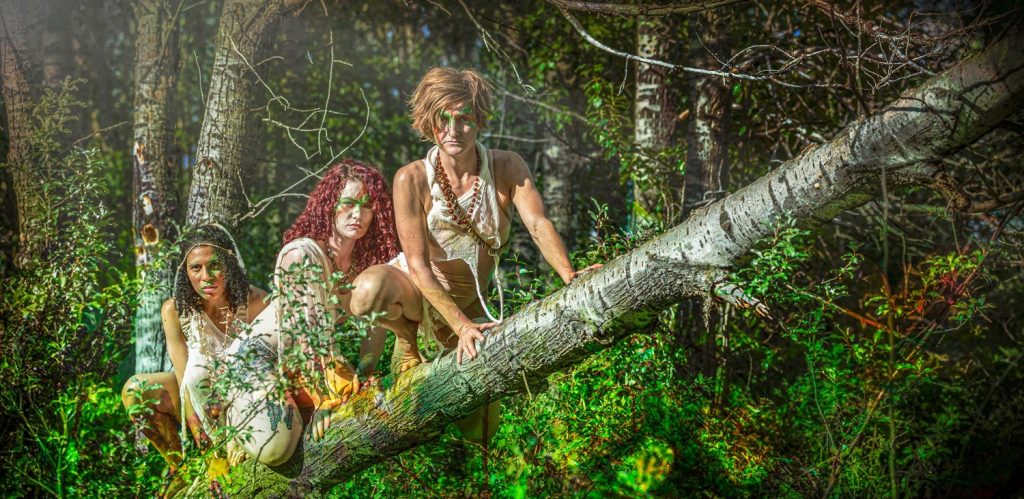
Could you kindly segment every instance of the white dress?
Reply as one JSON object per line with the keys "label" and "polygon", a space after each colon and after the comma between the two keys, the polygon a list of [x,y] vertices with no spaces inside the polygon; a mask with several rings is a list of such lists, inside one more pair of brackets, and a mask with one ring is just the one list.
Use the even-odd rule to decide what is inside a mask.
{"label": "white dress", "polygon": [[[225,351],[234,339],[245,327],[245,323],[249,320],[247,307],[248,296],[246,302],[241,305],[234,315],[234,320],[221,332],[205,312],[200,310],[181,318],[182,328],[185,337],[188,354],[187,362],[183,372],[179,395],[182,401],[189,400],[206,433],[211,434],[214,428],[211,421],[207,418],[206,410],[211,396],[210,380],[215,361],[223,358]],[[185,422],[184,411],[185,404],[181,403],[182,417],[181,421]],[[182,432],[186,431],[183,423]]]}
{"label": "white dress", "polygon": [[[428,234],[436,244],[429,244],[429,258],[432,271],[458,306],[464,310],[475,302],[479,302],[488,320],[500,323],[503,319],[503,296],[499,290],[499,312],[497,318],[490,312],[484,295],[490,280],[490,273],[497,270],[501,251],[508,241],[511,225],[511,209],[502,209],[498,197],[493,165],[493,155],[483,144],[476,142],[477,153],[481,160],[479,177],[480,184],[477,206],[469,220],[476,234],[468,232],[454,220],[447,206],[443,190],[434,175],[434,160],[437,156],[437,146],[432,147],[423,159],[426,177],[431,196],[431,207],[426,216]],[[423,339],[437,340],[433,334],[445,324],[444,318],[423,298],[423,316],[418,335]],[[470,209],[473,188],[456,200],[464,212]],[[408,273],[408,266],[404,253],[400,253],[390,264]],[[468,279],[459,268],[463,261],[471,275]],[[484,321],[484,317],[471,317],[475,321]],[[499,289],[502,284],[495,272]]]}
{"label": "white dress", "polygon": [[[306,358],[313,362],[320,357],[312,352],[334,351],[327,342],[337,317],[336,305],[331,302],[332,288],[329,280],[331,267],[327,257],[314,240],[302,237],[285,245],[279,253],[274,275],[275,293],[268,305],[252,322],[250,330],[242,333],[224,352],[243,384],[229,391],[230,404],[227,410],[228,423],[240,432],[236,440],[249,455],[266,464],[275,465],[286,461],[293,452],[302,432],[299,410],[283,384],[282,354],[298,343]],[[300,262],[297,269],[282,268],[287,255],[287,260]]]}

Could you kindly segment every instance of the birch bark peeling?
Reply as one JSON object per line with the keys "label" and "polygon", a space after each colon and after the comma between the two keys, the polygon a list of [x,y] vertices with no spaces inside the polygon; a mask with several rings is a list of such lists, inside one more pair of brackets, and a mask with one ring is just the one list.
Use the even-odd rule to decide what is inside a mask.
{"label": "birch bark peeling", "polygon": [[545,299],[529,305],[492,332],[480,356],[459,366],[450,355],[408,371],[391,388],[367,390],[339,410],[325,440],[299,449],[288,464],[273,470],[250,462],[232,471],[236,497],[296,496],[321,492],[367,467],[434,437],[448,424],[489,401],[525,391],[524,381],[539,386],[547,375],[573,365],[584,358],[647,326],[659,309],[689,295],[707,294],[716,275],[748,252],[755,243],[772,232],[772,225],[788,214],[808,225],[825,224],[838,213],[867,201],[877,194],[882,167],[896,185],[923,182],[917,165],[967,146],[1021,106],[1024,96],[1024,39],[1018,34],[935,77],[875,115],[852,123],[829,143],[800,155],[743,189],[696,212],[682,224]]}

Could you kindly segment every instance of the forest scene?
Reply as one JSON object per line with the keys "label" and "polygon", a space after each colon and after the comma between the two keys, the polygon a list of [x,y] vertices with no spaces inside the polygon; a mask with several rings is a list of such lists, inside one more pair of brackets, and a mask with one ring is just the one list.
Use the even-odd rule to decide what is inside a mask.
{"label": "forest scene", "polygon": [[[1024,10],[1013,0],[708,0],[518,1],[446,0],[0,0],[0,387],[0,496],[11,497],[1013,497],[1024,495],[1024,316],[1015,313],[1024,303]],[[443,264],[455,261],[470,282],[465,306]],[[454,257],[443,230],[470,241],[469,257]],[[189,376],[199,350],[210,357],[196,386]],[[287,255],[305,240],[302,261]],[[224,342],[210,351],[206,330]]]}

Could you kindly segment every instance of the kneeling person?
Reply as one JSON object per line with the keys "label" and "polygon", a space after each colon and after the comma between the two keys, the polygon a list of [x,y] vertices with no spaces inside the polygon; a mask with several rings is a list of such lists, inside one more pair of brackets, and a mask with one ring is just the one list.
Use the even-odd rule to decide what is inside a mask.
{"label": "kneeling person", "polygon": [[[421,80],[410,101],[413,125],[433,145],[423,158],[407,164],[397,172],[393,185],[397,229],[403,252],[390,266],[371,267],[356,279],[352,305],[353,313],[385,312],[382,325],[396,331],[419,328],[446,348],[455,349],[458,362],[476,357],[475,340],[484,340],[484,332],[501,321],[503,309],[497,318],[488,310],[484,299],[501,252],[508,241],[514,206],[545,259],[567,284],[576,277],[563,242],[545,213],[543,203],[527,165],[516,152],[488,149],[476,139],[491,112],[491,86],[477,71],[434,67]],[[468,439],[480,440],[488,437],[497,429],[497,403],[492,403],[458,424]],[[401,371],[418,363],[417,345],[396,344],[395,363]],[[480,428],[486,412],[489,429]]]}

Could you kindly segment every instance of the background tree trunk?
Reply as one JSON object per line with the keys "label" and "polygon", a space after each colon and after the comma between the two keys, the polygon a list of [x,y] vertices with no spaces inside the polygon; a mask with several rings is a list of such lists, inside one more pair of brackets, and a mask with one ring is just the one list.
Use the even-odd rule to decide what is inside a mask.
{"label": "background tree trunk", "polygon": [[[689,92],[688,104],[689,112],[683,198],[683,218],[697,207],[724,196],[728,181],[729,160],[727,139],[732,99],[729,82],[720,78],[701,75],[690,75],[686,82]],[[717,69],[723,66],[722,61],[728,59],[728,23],[724,22],[725,13],[712,10],[703,13],[695,14],[690,19],[688,64],[702,68]],[[693,369],[703,373],[706,378],[714,377],[719,366],[715,327],[705,323],[699,300],[690,300],[680,306],[689,312],[682,315],[687,316],[676,340],[687,350],[687,363]]]}
{"label": "background tree trunk", "polygon": [[[729,82],[721,78],[694,74],[688,81],[690,114],[688,124],[684,204],[684,216],[705,201],[722,197],[727,186],[729,167],[727,140],[732,99]],[[717,69],[723,66],[721,61],[728,58],[728,26],[723,12],[710,11],[694,16],[691,22],[688,64],[696,67]]]}
{"label": "background tree trunk", "polygon": [[[636,62],[636,89],[634,107],[634,139],[643,165],[637,165],[639,171],[635,171],[632,177],[633,193],[633,226],[639,228],[647,226],[659,218],[657,211],[662,203],[659,196],[658,184],[664,181],[659,173],[663,169],[659,165],[658,153],[668,147],[675,122],[673,108],[669,100],[666,68]],[[637,16],[636,54],[642,57],[659,60],[668,59],[669,18]]]}
{"label": "background tree trunk", "polygon": [[247,170],[253,166],[258,155],[254,153],[259,124],[258,101],[263,92],[253,71],[262,58],[263,50],[283,14],[301,9],[310,0],[226,0],[223,6],[215,44],[215,55],[206,97],[206,106],[198,144],[188,204],[187,224],[218,222],[233,228],[246,207],[241,180]]}
{"label": "background tree trunk", "polygon": [[[825,223],[840,213],[875,198],[881,189],[880,176],[885,172],[889,186],[930,183],[934,170],[930,162],[970,144],[1019,109],[1024,99],[1024,37],[1017,33],[969,60],[954,66],[870,117],[857,120],[824,145],[806,151],[733,194],[693,213],[685,222],[543,300],[531,304],[490,333],[486,346],[476,359],[457,366],[451,354],[407,372],[388,390],[368,389],[340,408],[325,440],[299,449],[289,464],[272,470],[250,462],[231,473],[237,496],[294,496],[326,489],[370,465],[434,437],[448,424],[487,402],[524,390],[524,383],[540,384],[547,375],[572,365],[629,334],[639,331],[656,318],[657,311],[687,295],[712,295],[714,281],[774,230],[774,225],[791,216],[806,226]],[[206,485],[197,483],[193,491],[201,493]]]}
{"label": "background tree trunk", "polygon": [[136,268],[144,282],[134,322],[135,350],[135,372],[154,372],[166,369],[166,349],[162,328],[160,310],[162,302],[172,294],[173,263],[163,256],[175,239],[175,219],[178,203],[174,174],[177,161],[172,152],[172,103],[177,82],[179,54],[176,4],[166,0],[137,0],[132,3],[136,24],[136,40],[134,62],[133,161],[132,217],[136,256]]}
{"label": "background tree trunk", "polygon": [[22,266],[39,251],[31,228],[27,223],[26,214],[33,213],[39,209],[40,195],[32,168],[28,163],[30,152],[29,138],[32,128],[32,110],[40,81],[38,35],[41,31],[42,4],[4,0],[0,4],[0,20],[2,27],[0,34],[0,63],[2,67],[2,91],[6,112],[6,126],[9,139],[7,159],[7,164],[11,174],[17,207],[19,245],[15,261],[15,266]]}

